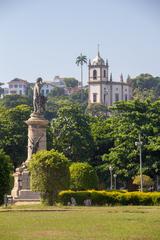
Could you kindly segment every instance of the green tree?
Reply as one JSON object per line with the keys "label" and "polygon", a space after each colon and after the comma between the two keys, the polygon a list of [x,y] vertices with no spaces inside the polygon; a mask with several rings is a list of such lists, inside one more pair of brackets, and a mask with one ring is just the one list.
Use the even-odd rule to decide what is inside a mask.
{"label": "green tree", "polygon": [[67,96],[53,97],[49,96],[47,102],[46,110],[45,114],[45,118],[49,120],[50,121],[55,118],[57,118],[57,116],[59,109],[63,107],[64,106],[71,106],[69,105],[73,104],[73,100],[72,102]]}
{"label": "green tree", "polygon": [[32,100],[26,96],[16,95],[16,94],[14,95],[8,95],[4,96],[4,98],[0,100],[0,106],[2,107],[9,108],[13,108],[19,105],[27,105],[32,106]]}
{"label": "green tree", "polygon": [[144,73],[139,75],[134,78],[129,78],[128,83],[132,86],[133,90],[133,96],[136,98],[143,99],[141,100],[146,99],[146,95],[147,97],[151,96],[153,100],[157,99],[160,95],[160,77],[155,77],[150,74],[146,73],[144,75]]}
{"label": "green tree", "polygon": [[96,173],[93,167],[87,163],[82,163],[78,162],[80,163],[72,163],[70,167],[70,188],[73,190],[82,190],[93,189],[97,189],[98,187],[98,178]]}
{"label": "green tree", "polygon": [[10,187],[11,181],[10,183],[11,178],[10,176],[13,169],[13,167],[11,163],[10,158],[8,155],[7,156],[1,148],[0,151],[0,206],[3,202],[4,198],[4,194],[5,194],[9,193]]}
{"label": "green tree", "polygon": [[[81,105],[83,105],[86,109],[88,102],[88,89],[82,89],[82,91],[74,93],[72,93],[69,97],[70,100],[71,98],[71,101],[77,103],[81,103]],[[81,96],[81,92],[83,95],[83,100],[82,102]]]}
{"label": "green tree", "polygon": [[55,97],[58,96],[56,97],[63,96],[65,95],[65,91],[64,88],[55,86],[51,92],[50,91],[49,96],[54,97]]}
{"label": "green tree", "polygon": [[[113,146],[109,150],[103,157],[104,164],[103,166],[106,171],[110,165],[112,166],[119,177],[117,178],[123,182],[127,183],[131,182],[132,177],[139,174],[139,150],[135,147],[135,143],[138,139],[138,134],[141,133],[143,145],[142,147],[143,167],[143,173],[152,176],[150,177],[155,177],[155,174],[160,174],[159,153],[160,155],[159,149],[156,149],[154,143],[156,135],[158,140],[160,129],[159,124],[160,118],[159,116],[160,112],[160,106],[159,101],[153,102],[149,100],[143,101],[138,100],[123,102],[117,102],[112,108],[112,116],[106,121],[110,121],[110,135],[113,140]],[[109,176],[109,170],[108,172],[108,178]]]}
{"label": "green tree", "polygon": [[103,187],[101,188],[105,187],[106,183],[110,184],[109,183],[109,177],[108,166],[106,166],[106,162],[104,161],[103,161],[102,157],[104,154],[108,154],[110,150],[114,145],[114,139],[112,133],[112,127],[113,129],[111,118],[107,118],[107,119],[102,116],[97,116],[99,117],[92,117],[91,122],[90,120],[91,132],[94,142],[94,147],[93,151],[92,164],[95,168],[99,178],[100,184]]}
{"label": "green tree", "polygon": [[68,159],[72,161],[88,161],[91,159],[93,146],[93,140],[91,135],[90,124],[90,120],[88,116],[84,114],[83,109],[79,105],[73,104],[69,106],[63,106],[65,107],[59,109],[57,118],[53,120],[52,126],[53,136],[53,147],[60,152],[63,152]]}
{"label": "green tree", "polygon": [[67,88],[71,88],[79,86],[78,85],[78,80],[74,78],[70,77],[71,78],[64,78],[64,82],[65,82]]}
{"label": "green tree", "polygon": [[57,151],[53,150],[49,151],[43,150],[44,151],[40,151],[33,155],[31,160],[29,164],[29,168],[31,175],[31,187],[33,191],[36,191],[41,192],[41,196],[43,203],[47,204],[48,205],[54,205],[52,204],[56,202],[55,201],[59,191],[67,189],[69,186],[69,176],[70,178],[69,170],[68,161],[66,157],[61,153]]}
{"label": "green tree", "polygon": [[107,116],[108,110],[107,106],[104,105],[99,103],[92,103],[94,104],[90,104],[87,106],[87,110],[86,110],[88,114],[91,114],[93,116],[102,116],[106,118]]}
{"label": "green tree", "polygon": [[83,91],[82,93],[83,85],[83,65],[87,63],[87,58],[84,54],[83,56],[82,53],[76,58],[76,63],[79,67],[80,64],[81,68],[81,100],[83,103]]}
{"label": "green tree", "polygon": [[24,121],[26,121],[29,117],[31,110],[32,109],[28,106],[24,105],[20,105],[18,106],[10,109],[0,108],[0,137],[1,135],[0,142],[0,148],[4,149],[4,150],[10,157],[13,162],[14,166],[16,167],[21,164],[25,159],[26,161],[27,153],[27,141],[28,141],[27,137],[28,133],[27,126]]}

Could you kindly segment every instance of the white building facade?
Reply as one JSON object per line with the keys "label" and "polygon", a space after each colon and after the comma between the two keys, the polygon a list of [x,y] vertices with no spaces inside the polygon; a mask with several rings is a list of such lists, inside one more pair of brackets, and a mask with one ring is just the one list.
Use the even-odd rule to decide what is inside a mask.
{"label": "white building facade", "polygon": [[[16,94],[26,96],[28,91],[29,83],[25,80],[20,79],[16,78],[12,80],[8,83],[9,89],[8,87],[8,92],[6,92],[10,95]],[[7,95],[6,93],[5,95]]]}
{"label": "white building facade", "polygon": [[130,85],[123,81],[123,75],[121,74],[119,82],[115,81],[112,80],[112,75],[111,73],[109,78],[109,68],[108,61],[105,62],[101,57],[99,52],[98,50],[98,55],[94,58],[92,62],[90,60],[88,65],[89,77],[88,81],[89,89],[89,98],[88,102],[89,104],[96,103],[105,104],[103,105],[111,106],[114,102],[122,100],[126,101],[132,98],[132,89]]}
{"label": "white building facade", "polygon": [[54,87],[53,83],[49,82],[44,82],[42,87],[41,90],[42,95],[46,97],[46,95],[47,97],[49,93],[52,93],[50,92],[54,89],[55,85]]}

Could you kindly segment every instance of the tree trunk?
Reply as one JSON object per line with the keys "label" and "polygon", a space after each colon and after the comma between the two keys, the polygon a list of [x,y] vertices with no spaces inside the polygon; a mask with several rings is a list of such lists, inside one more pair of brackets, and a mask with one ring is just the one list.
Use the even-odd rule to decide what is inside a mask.
{"label": "tree trunk", "polygon": [[83,102],[83,65],[81,63],[81,102]]}
{"label": "tree trunk", "polygon": [[54,203],[54,196],[53,192],[44,192],[46,193],[41,193],[41,200],[44,205],[52,206]]}

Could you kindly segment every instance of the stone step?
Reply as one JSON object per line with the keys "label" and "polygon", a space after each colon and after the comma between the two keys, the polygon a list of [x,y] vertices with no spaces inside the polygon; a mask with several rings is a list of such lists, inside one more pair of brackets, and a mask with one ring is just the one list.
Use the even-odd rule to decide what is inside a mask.
{"label": "stone step", "polygon": [[20,202],[40,202],[40,199],[26,199],[14,198],[13,201],[13,203]]}

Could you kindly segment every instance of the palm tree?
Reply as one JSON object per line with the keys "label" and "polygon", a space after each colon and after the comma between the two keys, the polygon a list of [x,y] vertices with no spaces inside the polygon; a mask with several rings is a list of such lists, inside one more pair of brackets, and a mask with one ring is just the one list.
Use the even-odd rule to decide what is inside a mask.
{"label": "palm tree", "polygon": [[80,57],[79,55],[76,59],[76,63],[78,67],[80,64],[81,68],[81,103],[83,100],[83,65],[84,63],[87,64],[87,57],[83,55],[82,54],[81,52]]}

